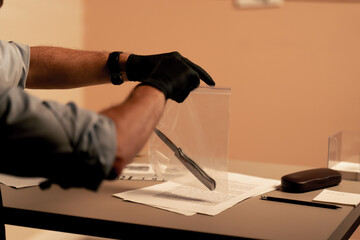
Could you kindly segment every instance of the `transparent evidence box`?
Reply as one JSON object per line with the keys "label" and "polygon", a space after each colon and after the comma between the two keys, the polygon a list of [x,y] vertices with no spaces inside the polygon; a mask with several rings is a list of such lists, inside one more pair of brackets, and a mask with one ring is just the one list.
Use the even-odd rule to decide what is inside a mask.
{"label": "transparent evidence box", "polygon": [[[177,103],[173,101],[168,101],[163,116],[156,128],[162,132],[178,147],[190,158],[195,162],[212,178],[216,181],[216,186],[215,191],[223,193],[227,193],[227,185],[228,181],[227,176],[228,142],[230,101],[230,88],[212,87],[203,87],[201,86],[190,93],[189,97],[182,103]],[[194,177],[191,173],[179,160],[171,149],[161,140],[157,134],[153,133],[149,141],[149,160],[158,177],[184,185],[200,189],[207,189],[196,177]]]}
{"label": "transparent evidence box", "polygon": [[328,167],[332,169],[336,170],[342,173],[342,178],[350,180],[360,180],[360,132],[350,131],[341,131],[329,137],[328,146]]}

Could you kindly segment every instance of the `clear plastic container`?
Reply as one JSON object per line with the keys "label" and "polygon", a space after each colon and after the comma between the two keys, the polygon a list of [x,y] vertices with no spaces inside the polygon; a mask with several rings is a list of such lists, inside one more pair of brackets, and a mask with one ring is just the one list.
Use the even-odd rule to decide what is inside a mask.
{"label": "clear plastic container", "polygon": [[[161,131],[189,157],[194,161],[212,178],[216,181],[216,187],[214,191],[222,193],[227,193],[228,182],[227,175],[228,147],[229,118],[230,110],[230,97],[231,89],[218,87],[200,87],[190,93],[189,97],[182,103],[177,103],[173,101],[168,101],[162,118],[156,128]],[[207,189],[179,160],[171,149],[154,133],[153,133],[149,141],[149,161],[155,171],[157,176],[166,180],[201,189]]]}
{"label": "clear plastic container", "polygon": [[329,137],[328,150],[328,167],[332,169],[336,170],[342,173],[342,178],[350,180],[360,180],[360,132],[350,131],[341,131]]}

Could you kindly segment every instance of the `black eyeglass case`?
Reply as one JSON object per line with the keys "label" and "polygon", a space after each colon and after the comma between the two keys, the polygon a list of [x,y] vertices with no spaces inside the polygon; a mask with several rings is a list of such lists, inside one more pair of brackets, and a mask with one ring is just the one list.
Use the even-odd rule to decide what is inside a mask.
{"label": "black eyeglass case", "polygon": [[281,190],[286,192],[299,193],[311,191],[313,190],[325,188],[337,185],[341,182],[341,173],[337,171],[327,168],[315,168],[317,169],[312,169],[293,173],[286,175],[281,178]]}

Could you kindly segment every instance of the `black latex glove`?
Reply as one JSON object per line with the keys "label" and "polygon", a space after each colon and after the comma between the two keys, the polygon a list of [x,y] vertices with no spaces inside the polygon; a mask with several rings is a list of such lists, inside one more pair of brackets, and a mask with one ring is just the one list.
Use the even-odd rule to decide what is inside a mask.
{"label": "black latex glove", "polygon": [[215,85],[215,83],[206,71],[177,52],[171,52],[167,53],[155,55],[151,55],[143,56],[139,55],[131,54],[128,59],[126,65],[127,78],[131,81],[137,81],[142,82],[148,78],[157,67],[161,61],[166,60],[172,59],[176,59],[184,63],[194,70],[204,82],[211,86]]}
{"label": "black latex glove", "polygon": [[[182,58],[178,57],[174,57],[171,55],[162,57],[157,64],[154,70],[147,78],[143,78],[141,85],[149,85],[154,87],[162,91],[165,95],[166,99],[171,99],[179,103],[184,101],[191,91],[199,86],[201,75],[205,78],[201,78],[209,85],[215,85],[215,83],[207,73],[202,69],[198,66],[194,64],[188,65],[188,62]],[[207,75],[204,77],[204,72]]]}

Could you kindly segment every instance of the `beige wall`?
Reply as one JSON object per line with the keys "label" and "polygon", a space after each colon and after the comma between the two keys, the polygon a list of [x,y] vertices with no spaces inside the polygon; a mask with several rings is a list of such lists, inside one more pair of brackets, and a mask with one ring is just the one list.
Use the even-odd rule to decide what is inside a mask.
{"label": "beige wall", "polygon": [[[231,108],[229,158],[242,160],[263,161],[315,166],[326,166],[327,152],[327,137],[340,130],[360,130],[360,8],[360,2],[350,1],[286,1],[283,7],[270,9],[244,10],[237,9],[230,0],[184,0],[180,1],[156,0],[123,1],[113,0],[101,1],[89,0],[84,2],[85,28],[84,47],[91,49],[101,49],[130,51],[142,54],[149,54],[177,50],[202,66],[212,75],[219,86],[228,86],[232,87]],[[130,87],[116,88],[110,86],[104,86],[100,88],[88,88],[85,92],[85,103],[87,107],[96,110],[120,100]]]}
{"label": "beige wall", "polygon": [[[340,130],[360,130],[360,80],[360,69],[358,65],[360,58],[360,4],[355,1],[286,1],[282,8],[243,10],[235,8],[231,0],[186,0],[180,1],[158,0],[121,1],[115,0],[100,1],[92,0],[7,0],[0,12],[0,27],[3,40],[15,40],[33,45],[57,45],[74,48],[118,50],[130,51],[141,54],[150,54],[177,50],[202,66],[212,75],[219,86],[228,86],[232,88],[231,105],[229,158],[243,160],[279,162],[284,163],[317,166],[325,166],[327,155],[327,137]],[[37,96],[62,102],[73,101],[90,109],[97,110],[122,100],[134,84],[127,84],[117,88],[110,85],[83,89],[52,91],[33,91]]]}
{"label": "beige wall", "polygon": [[[1,40],[12,40],[31,45],[41,45],[60,46],[81,49],[83,45],[83,2],[79,0],[4,0],[4,4],[0,11],[0,18]],[[44,99],[50,99],[65,103],[72,100],[81,106],[83,105],[83,89],[75,89],[73,90],[31,90],[30,92]]]}

